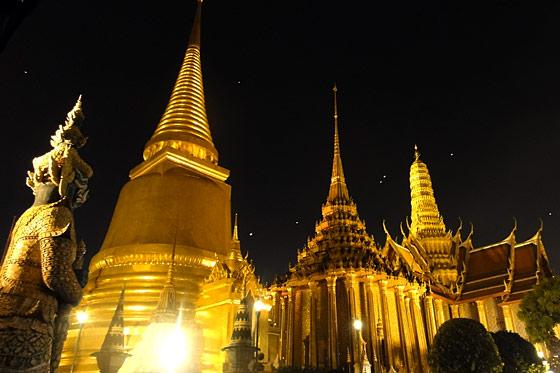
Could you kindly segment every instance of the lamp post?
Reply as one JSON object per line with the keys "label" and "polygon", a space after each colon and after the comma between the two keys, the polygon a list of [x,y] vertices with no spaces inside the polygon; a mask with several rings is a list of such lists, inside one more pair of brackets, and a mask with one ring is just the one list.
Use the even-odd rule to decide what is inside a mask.
{"label": "lamp post", "polygon": [[358,333],[359,350],[358,352],[359,358],[359,362],[355,362],[355,371],[363,373],[371,373],[371,365],[367,357],[367,352],[365,348],[366,343],[362,337],[362,330],[363,324],[361,320],[357,319],[353,321],[354,328]]}
{"label": "lamp post", "polygon": [[362,341],[361,332],[363,325],[362,321],[359,319],[355,319],[353,322],[353,326],[356,331],[358,335],[358,344],[359,342],[358,351],[359,360],[358,362],[354,361],[355,372],[361,372],[362,348]]}
{"label": "lamp post", "polygon": [[70,373],[73,373],[80,340],[82,334],[83,328],[88,319],[88,315],[86,311],[79,311],[76,313],[76,317],[78,321],[79,325],[79,329],[78,333],[74,347],[71,367],[70,368]]}
{"label": "lamp post", "polygon": [[270,311],[272,307],[272,305],[266,303],[259,299],[255,302],[254,307],[254,309],[256,313],[256,326],[255,341],[256,339],[255,346],[255,357],[254,372],[258,371],[258,365],[259,343],[259,323],[260,315],[261,311]]}
{"label": "lamp post", "polygon": [[125,338],[124,349],[126,352],[128,345],[128,340],[130,337],[131,332],[130,331],[130,327],[125,326],[123,329],[123,334]]}

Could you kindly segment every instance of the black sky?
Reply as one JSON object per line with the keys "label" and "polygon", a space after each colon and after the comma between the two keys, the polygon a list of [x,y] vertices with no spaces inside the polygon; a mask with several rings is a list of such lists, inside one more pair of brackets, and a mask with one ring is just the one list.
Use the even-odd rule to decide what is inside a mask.
{"label": "black sky", "polygon": [[[438,204],[449,228],[457,228],[459,216],[475,225],[475,245],[485,245],[507,237],[517,216],[519,241],[527,239],[537,230],[539,217],[544,220],[544,241],[555,268],[560,268],[560,209],[558,164],[560,149],[560,2],[494,1],[477,2],[433,1],[334,2],[330,1],[209,1],[204,2],[202,48],[207,109],[214,141],[220,153],[220,164],[231,170],[232,210],[239,212],[241,244],[255,261],[257,272],[266,279],[284,271],[313,231],[327,193],[332,159],[332,83],[338,82],[342,155],[349,189],[370,232],[381,245],[385,240],[381,224],[384,218],[395,236],[400,223],[409,213],[408,175],[413,143],[417,143],[430,170]],[[185,51],[195,7],[194,0],[128,1],[57,0],[44,2],[24,21],[0,56],[0,120],[3,129],[0,231],[6,238],[13,215],[18,215],[31,203],[32,195],[23,183],[32,158],[48,150],[48,140],[80,93],[84,95],[88,144],[81,154],[94,168],[91,200],[77,212],[78,228],[92,253],[99,250],[120,189],[127,180],[128,171],[141,161],[142,150],[163,112]]]}

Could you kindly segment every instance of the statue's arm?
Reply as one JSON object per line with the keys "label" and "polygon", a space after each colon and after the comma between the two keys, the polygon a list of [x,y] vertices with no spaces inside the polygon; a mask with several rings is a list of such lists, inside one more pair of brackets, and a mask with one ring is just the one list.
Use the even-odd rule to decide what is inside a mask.
{"label": "statue's arm", "polygon": [[40,240],[42,274],[45,285],[54,292],[61,302],[76,305],[80,302],[82,295],[82,290],[72,266],[74,255],[72,251],[75,250],[75,245],[69,238],[59,236],[57,237],[45,237]]}

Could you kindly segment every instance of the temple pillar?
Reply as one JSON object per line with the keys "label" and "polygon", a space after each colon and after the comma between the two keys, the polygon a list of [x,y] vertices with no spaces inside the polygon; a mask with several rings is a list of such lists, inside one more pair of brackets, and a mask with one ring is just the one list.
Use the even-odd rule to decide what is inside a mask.
{"label": "temple pillar", "polygon": [[280,345],[279,349],[280,353],[280,358],[282,362],[286,362],[287,330],[288,330],[287,319],[287,299],[284,295],[280,295],[280,327],[281,325],[280,332]]}
{"label": "temple pillar", "polygon": [[489,330],[489,328],[484,301],[480,300],[477,300],[476,303],[478,314],[478,318],[480,323],[483,324],[486,329]]}
{"label": "temple pillar", "polygon": [[293,365],[296,367],[303,367],[304,362],[303,355],[304,336],[303,333],[304,329],[303,326],[303,290],[299,287],[295,289],[294,296],[294,316],[293,331],[294,329],[293,337]]}
{"label": "temple pillar", "polygon": [[328,330],[329,352],[329,356],[330,368],[334,369],[339,367],[338,362],[338,350],[337,346],[338,336],[337,315],[336,294],[336,276],[330,276],[326,278],[328,298]]}
{"label": "temple pillar", "polygon": [[286,364],[292,367],[294,363],[293,359],[294,343],[294,317],[295,311],[294,294],[294,290],[292,287],[288,287],[287,292],[288,290],[288,313],[287,317],[288,321],[287,325],[286,342]]}
{"label": "temple pillar", "polygon": [[408,342],[409,346],[407,347],[412,351],[413,357],[413,361],[410,363],[409,368],[411,372],[416,371],[418,365],[420,361],[419,354],[420,354],[416,335],[415,324],[413,318],[414,316],[412,312],[412,301],[410,295],[405,295],[404,302],[405,300],[405,307],[406,315],[408,322],[410,339]]}
{"label": "temple pillar", "polygon": [[415,328],[417,338],[418,348],[421,366],[423,372],[428,372],[427,352],[428,353],[426,337],[424,328],[424,324],[422,316],[421,307],[418,291],[417,289],[412,289],[409,293],[411,297],[412,301],[412,312]]}
{"label": "temple pillar", "polygon": [[361,320],[361,314],[359,294],[359,284],[354,274],[349,274],[344,281],[348,296],[348,302],[350,319],[351,325],[350,324],[351,332],[351,351],[353,363],[356,371],[359,372],[359,368],[361,360],[360,354],[361,346],[360,336],[361,331],[354,330],[353,324],[354,320]]}
{"label": "temple pillar", "polygon": [[447,307],[447,305],[443,303],[444,302],[440,299],[435,299],[436,317],[437,324],[437,328],[438,328],[448,319],[447,314],[448,314],[444,308],[444,306]]}
{"label": "temple pillar", "polygon": [[367,348],[370,352],[369,356],[372,360],[374,369],[378,369],[377,364],[378,359],[381,359],[382,355],[380,350],[381,346],[380,342],[378,341],[377,328],[378,312],[376,308],[376,299],[374,291],[374,281],[373,283],[374,276],[370,275],[366,276],[365,289],[365,293],[366,297],[365,301],[367,305],[367,320],[366,320],[368,328],[367,343]]}
{"label": "temple pillar", "polygon": [[411,332],[409,316],[405,302],[404,285],[396,285],[397,291],[397,306],[399,323],[399,327],[401,342],[401,346],[403,359],[408,370],[412,370],[415,361],[413,353],[413,348],[411,348],[411,343],[413,338],[413,334]]}
{"label": "temple pillar", "polygon": [[460,306],[456,304],[452,304],[451,306],[450,304],[451,312],[451,318],[460,318],[459,307]]}
{"label": "temple pillar", "polygon": [[508,331],[515,332],[515,327],[513,319],[513,317],[510,305],[502,305],[501,307],[503,311],[505,326],[506,330]]}
{"label": "temple pillar", "polygon": [[320,297],[318,285],[315,281],[310,281],[308,284],[311,293],[310,306],[310,338],[309,342],[310,354],[310,362],[311,366],[316,367],[318,366],[317,336],[317,332],[318,326],[317,322],[318,318],[318,304],[320,300]]}
{"label": "temple pillar", "polygon": [[384,330],[385,344],[385,355],[387,359],[385,363],[386,368],[389,369],[393,365],[393,361],[394,355],[392,347],[392,340],[390,322],[390,316],[387,297],[387,288],[388,280],[382,280],[378,282],[380,293],[382,312],[382,318]]}
{"label": "temple pillar", "polygon": [[428,340],[430,346],[437,331],[437,326],[434,305],[434,300],[432,295],[426,295],[424,299],[424,305],[426,313],[426,318],[428,334]]}

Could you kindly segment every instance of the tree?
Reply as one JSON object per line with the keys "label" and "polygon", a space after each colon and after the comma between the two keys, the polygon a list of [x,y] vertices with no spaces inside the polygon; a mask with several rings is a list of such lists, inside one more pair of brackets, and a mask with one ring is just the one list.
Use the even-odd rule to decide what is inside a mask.
{"label": "tree", "polygon": [[555,369],[560,368],[560,362],[558,358],[560,354],[560,340],[555,336],[554,327],[560,323],[560,277],[553,277],[544,280],[534,287],[532,291],[523,298],[518,314],[519,318],[525,323],[525,328],[531,342],[536,343],[545,343],[552,356],[550,360],[551,367]]}
{"label": "tree", "polygon": [[531,341],[537,343],[553,341],[556,337],[553,329],[560,321],[560,277],[554,277],[549,279],[545,279],[528,294],[522,300],[518,314],[519,318],[524,321],[526,327],[526,331]]}
{"label": "tree", "polygon": [[442,324],[434,338],[433,345],[428,358],[432,373],[501,373],[503,364],[499,355],[498,349],[491,336],[486,330],[483,325],[474,320],[463,318],[457,318],[449,320]]}
{"label": "tree", "polygon": [[505,331],[499,331],[495,333],[491,333],[491,335],[498,348],[500,356],[504,364],[503,373],[520,373],[524,372],[541,373],[545,373],[545,368],[542,364],[541,360],[538,356],[535,347],[529,342],[516,333]]}

